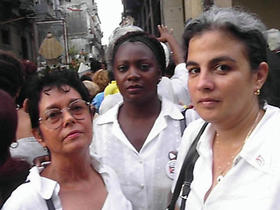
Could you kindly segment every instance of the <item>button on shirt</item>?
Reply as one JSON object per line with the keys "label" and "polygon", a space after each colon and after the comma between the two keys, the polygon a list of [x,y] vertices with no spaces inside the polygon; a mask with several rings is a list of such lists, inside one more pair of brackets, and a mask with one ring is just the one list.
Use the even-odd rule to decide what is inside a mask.
{"label": "button on shirt", "polygon": [[118,111],[121,103],[117,105],[102,115],[99,116],[94,123],[94,136],[91,148],[91,152],[102,156],[102,161],[110,166],[115,170],[119,177],[122,189],[125,195],[132,203],[134,210],[161,210],[167,208],[170,190],[172,182],[172,162],[169,158],[169,152],[176,151],[181,141],[180,120],[183,116],[178,106],[163,98],[160,114],[156,120],[143,146],[139,152],[133,147],[121,129],[117,119]]}
{"label": "button on shirt", "polygon": [[[186,204],[186,210],[246,210],[250,209],[259,210],[276,210],[280,209],[280,154],[279,150],[280,146],[280,137],[279,127],[280,117],[280,109],[266,104],[265,109],[265,114],[247,140],[241,151],[234,160],[232,168],[227,173],[221,181],[214,187],[205,202],[204,197],[211,186],[212,182],[212,141],[215,131],[211,125],[209,124],[198,142],[197,149],[200,156],[195,165],[193,173],[194,177],[191,187],[191,191]],[[179,151],[176,168],[176,180],[186,154],[191,144],[204,122],[201,120],[197,120],[189,125],[185,131]]]}
{"label": "button on shirt", "polygon": [[[60,186],[57,182],[48,178],[40,176],[40,172],[43,170],[43,166],[39,168],[35,166],[31,168],[29,176],[27,178],[28,182],[19,186],[12,194],[10,198],[6,202],[1,210],[36,210],[34,209],[43,210],[48,210],[47,205],[45,199],[52,199],[56,210],[62,210],[62,207],[59,195]],[[114,171],[110,168],[106,166],[100,164],[98,159],[96,156],[92,158],[92,164],[102,177],[103,180],[108,193],[104,204],[101,210],[132,210],[131,203],[126,199],[121,191],[118,178]]]}

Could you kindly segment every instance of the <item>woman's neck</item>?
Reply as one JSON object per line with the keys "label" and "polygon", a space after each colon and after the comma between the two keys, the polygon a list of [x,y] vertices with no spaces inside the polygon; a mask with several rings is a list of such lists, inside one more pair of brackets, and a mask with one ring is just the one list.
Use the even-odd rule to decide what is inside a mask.
{"label": "woman's neck", "polygon": [[233,121],[231,126],[226,125],[214,125],[216,132],[220,139],[222,139],[224,143],[232,143],[232,141],[236,142],[236,144],[239,138],[241,142],[242,141],[250,135],[253,130],[261,119],[264,114],[264,110],[257,108],[253,108],[255,109],[252,109],[242,116],[236,116],[240,118],[238,119],[234,122]]}
{"label": "woman's neck", "polygon": [[120,112],[124,112],[127,117],[136,118],[143,118],[150,117],[156,115],[158,115],[161,109],[161,102],[157,97],[155,98],[150,100],[150,101],[144,103],[138,104],[140,103],[134,103],[126,101],[125,100],[123,104],[120,108]]}
{"label": "woman's neck", "polygon": [[43,170],[42,175],[48,178],[55,180],[61,184],[66,183],[71,183],[89,179],[90,175],[94,171],[91,164],[91,159],[89,153],[88,153],[84,155],[68,155],[70,156],[58,155],[52,154],[52,159],[50,165],[49,165]]}

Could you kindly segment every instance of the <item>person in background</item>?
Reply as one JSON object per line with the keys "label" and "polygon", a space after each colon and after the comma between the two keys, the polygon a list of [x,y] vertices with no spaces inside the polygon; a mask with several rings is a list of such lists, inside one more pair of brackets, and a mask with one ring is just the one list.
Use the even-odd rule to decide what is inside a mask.
{"label": "person in background", "polygon": [[117,176],[114,171],[100,162],[100,158],[96,156],[90,156],[89,151],[89,146],[92,140],[92,123],[93,115],[90,105],[88,92],[75,71],[69,70],[58,70],[54,69],[50,71],[46,70],[34,77],[30,84],[34,91],[28,97],[28,111],[31,121],[33,134],[41,145],[47,148],[50,153],[51,161],[39,167],[35,166],[31,169],[26,183],[19,186],[12,194],[3,206],[2,210],[33,209],[47,210],[48,209],[103,209],[101,210],[131,209],[131,204],[123,195],[121,191]]}
{"label": "person in background", "polygon": [[8,198],[14,189],[15,190],[20,184],[24,183],[24,182],[29,172],[30,166],[27,162],[17,159],[11,157],[10,153],[9,148],[12,142],[15,141],[16,136],[17,122],[17,115],[16,106],[13,100],[9,94],[2,90],[0,90],[0,130],[1,134],[0,149],[0,209],[4,203]]}
{"label": "person in background", "polygon": [[8,93],[14,100],[17,104],[18,122],[16,138],[11,145],[10,151],[12,157],[20,158],[27,161],[32,165],[34,159],[38,156],[45,155],[46,153],[38,142],[34,138],[31,132],[31,128],[30,121],[29,117],[24,107],[24,102],[26,98],[26,92],[28,88],[28,83],[26,81],[30,75],[36,71],[36,66],[32,62],[24,60],[20,61],[13,53],[1,50],[0,51],[0,88]]}
{"label": "person in background", "polygon": [[24,83],[24,78],[25,76],[23,71],[23,67],[19,59],[12,53],[7,51],[1,50],[0,51],[0,89],[2,89],[6,91],[15,101],[18,96],[20,92],[20,90]]}
{"label": "person in background", "polygon": [[80,79],[82,81],[86,81],[84,80],[88,81],[92,81],[92,75],[89,75],[85,74],[81,76]]}
{"label": "person in background", "polygon": [[86,87],[89,93],[90,97],[90,101],[92,101],[92,100],[96,95],[99,91],[99,86],[94,82],[86,80],[82,81],[83,83]]}
{"label": "person in background", "polygon": [[99,92],[103,92],[105,88],[109,83],[108,71],[103,69],[99,69],[99,70],[95,72],[92,78],[93,78],[93,82],[95,82],[99,87]]}
{"label": "person in background", "polygon": [[110,83],[105,87],[104,91],[104,95],[105,97],[109,95],[113,95],[114,94],[119,93],[119,91],[116,81],[114,77],[114,75],[112,71],[108,71],[108,76]]}
{"label": "person in background", "polygon": [[[97,94],[96,95],[93,99],[92,101],[92,105],[96,108],[96,112],[99,114],[101,114],[101,112],[99,110],[102,103],[104,99],[104,97],[112,97],[110,96],[119,93],[119,91],[112,71],[108,71],[108,78],[110,82],[105,88],[104,91],[101,92]],[[106,100],[105,103],[109,103],[109,106],[111,106],[112,101],[110,100]],[[117,98],[116,102],[118,102],[121,100],[121,96],[120,98]],[[113,97],[114,100],[115,98],[115,96],[111,96]],[[106,105],[102,105],[105,106],[106,108]]]}
{"label": "person in background", "polygon": [[18,125],[16,137],[16,141],[11,144],[10,151],[12,157],[19,158],[26,161],[30,164],[33,165],[36,158],[47,155],[47,151],[40,145],[34,137],[32,133],[31,124],[27,109],[27,96],[29,91],[34,91],[29,89],[29,81],[32,76],[36,74],[37,70],[37,66],[32,62],[28,60],[23,60],[21,61],[23,68],[23,72],[25,73],[25,77],[23,85],[20,91],[19,95],[16,99],[17,106],[18,120]]}
{"label": "person in background", "polygon": [[99,70],[102,69],[102,63],[100,62],[94,58],[90,58],[90,69],[93,74]]}
{"label": "person in background", "polygon": [[113,68],[113,72],[123,100],[105,113],[98,116],[94,122],[94,140],[91,145],[91,153],[102,156],[102,161],[112,167],[117,173],[120,179],[121,187],[125,195],[132,203],[134,210],[165,209],[167,205],[172,182],[177,148],[181,141],[181,121],[192,121],[197,117],[192,110],[187,111],[187,116],[185,120],[182,112],[182,107],[171,102],[162,96],[161,100],[158,95],[157,86],[166,67],[165,58],[165,54],[162,46],[156,38],[142,31],[129,32],[119,38],[115,43],[112,53],[112,59],[110,64]]}
{"label": "person in background", "polygon": [[221,8],[213,7],[199,17],[192,20],[186,25],[184,33],[184,44],[186,48],[186,65],[189,72],[188,86],[193,106],[202,119],[193,122],[186,128],[179,150],[177,164],[175,168],[177,178],[180,170],[186,170],[182,166],[185,157],[192,142],[205,122],[209,122],[196,147],[199,156],[194,166],[193,179],[184,209],[198,210],[202,209],[209,210],[234,210],[238,209],[273,210],[280,209],[280,155],[279,150],[280,146],[279,135],[280,109],[266,103],[266,81],[269,71],[269,67],[267,63],[267,43],[263,35],[266,28],[257,16],[236,8]]}
{"label": "person in background", "polygon": [[169,79],[167,76],[162,78],[161,82],[159,84],[159,94],[164,96],[168,98],[172,96],[174,97],[170,100],[174,102],[174,103],[187,106],[191,104],[190,96],[189,96],[187,84],[188,78],[188,73],[185,65],[183,52],[182,48],[176,40],[173,34],[173,29],[168,29],[168,27],[163,25],[158,25],[158,29],[160,33],[160,37],[157,39],[162,43],[168,44],[171,52],[170,61],[167,65],[167,67],[174,62],[175,66],[173,75]]}
{"label": "person in background", "polygon": [[95,107],[97,111],[98,114],[99,112],[99,108],[101,104],[104,99],[104,90],[109,83],[110,82],[109,79],[108,71],[104,69],[100,69],[94,73],[93,78],[93,82],[94,82],[99,86],[99,90],[95,97],[93,98],[92,103]]}

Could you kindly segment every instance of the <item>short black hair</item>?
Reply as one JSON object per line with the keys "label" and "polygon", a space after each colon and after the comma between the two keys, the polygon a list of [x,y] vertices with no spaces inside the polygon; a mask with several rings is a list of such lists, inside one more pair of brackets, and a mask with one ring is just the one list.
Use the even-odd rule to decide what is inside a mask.
{"label": "short black hair", "polygon": [[100,62],[97,60],[92,58],[90,61],[90,66],[91,72],[95,73],[97,71],[102,68],[102,66],[101,62]]}
{"label": "short black hair", "polygon": [[13,53],[2,50],[0,50],[0,89],[2,89],[8,93],[13,97],[15,97],[18,92],[23,85],[24,81],[24,76],[23,67],[20,61]]}
{"label": "short black hair", "polygon": [[162,72],[162,74],[164,74],[166,70],[166,64],[165,53],[163,48],[159,41],[154,36],[142,31],[136,31],[132,32],[129,32],[124,35],[117,40],[113,49],[111,64],[112,67],[113,65],[115,60],[115,56],[118,49],[124,42],[140,42],[144,44],[151,49],[157,61]]}
{"label": "short black hair", "polygon": [[39,125],[39,104],[41,97],[42,90],[46,87],[56,87],[60,89],[65,85],[67,85],[76,90],[80,94],[82,99],[90,103],[90,97],[87,89],[80,79],[78,74],[75,70],[61,69],[46,69],[37,73],[30,81],[29,87],[27,93],[28,91],[28,111],[30,116],[32,128],[37,128]]}
{"label": "short black hair", "polygon": [[88,75],[85,74],[81,76],[80,79],[82,81],[87,80],[88,81],[92,81],[92,78]]}

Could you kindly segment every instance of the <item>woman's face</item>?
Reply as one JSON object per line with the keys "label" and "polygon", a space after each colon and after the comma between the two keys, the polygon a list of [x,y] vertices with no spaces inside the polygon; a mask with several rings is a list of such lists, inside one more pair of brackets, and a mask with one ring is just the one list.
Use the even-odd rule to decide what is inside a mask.
{"label": "woman's face", "polygon": [[116,80],[120,91],[125,101],[129,101],[139,103],[143,103],[148,101],[152,98],[157,97],[157,84],[161,77],[161,71],[158,64],[156,59],[151,49],[144,44],[140,42],[124,42],[118,49],[115,55],[114,64],[113,63],[114,75]]}
{"label": "woman's face", "polygon": [[[87,105],[87,111],[81,116],[79,120],[75,119],[72,115],[67,108],[71,103],[72,110],[78,110],[80,106],[76,106],[76,102],[81,100],[80,94],[74,89],[66,85],[62,87],[65,91],[59,89],[55,87],[41,93],[41,98],[39,102],[39,116],[43,119],[39,125],[39,129],[33,130],[33,134],[41,144],[43,146],[48,148],[53,156],[56,154],[72,154],[75,152],[81,152],[81,150],[87,151],[92,139],[92,116]],[[57,128],[51,128],[45,120],[47,116],[54,117],[56,112],[54,110],[57,109],[63,110],[62,113],[61,123],[59,127],[55,126]]]}
{"label": "woman's face", "polygon": [[253,107],[258,106],[257,96],[253,93],[258,89],[260,89],[262,84],[259,83],[257,73],[252,73],[247,55],[243,43],[236,39],[229,33],[218,30],[211,30],[195,36],[190,40],[186,64],[189,71],[189,78],[188,85],[192,101],[195,108],[203,119],[210,122],[228,122],[236,120],[240,117],[249,112]]}

